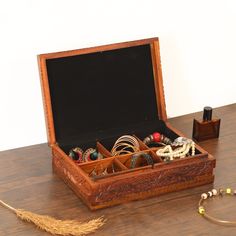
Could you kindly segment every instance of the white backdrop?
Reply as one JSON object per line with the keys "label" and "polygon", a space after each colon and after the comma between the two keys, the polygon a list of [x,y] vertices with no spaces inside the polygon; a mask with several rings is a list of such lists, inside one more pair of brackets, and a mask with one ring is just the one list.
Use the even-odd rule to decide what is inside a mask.
{"label": "white backdrop", "polygon": [[215,107],[232,103],[236,100],[235,86],[236,72],[235,68],[236,44],[236,2],[232,0],[200,0],[196,1],[190,0],[141,0],[121,0],[117,1],[105,0],[94,1],[90,0],[42,0],[38,1],[26,0],[10,0],[6,1],[0,0],[0,7],[0,107],[1,111],[0,120],[0,150],[2,150],[46,142],[46,134],[42,102],[36,55],[42,53],[74,49],[113,43],[159,36],[160,41],[163,75],[165,89],[167,112],[169,117],[177,116],[196,111],[202,110],[203,106],[208,105]]}

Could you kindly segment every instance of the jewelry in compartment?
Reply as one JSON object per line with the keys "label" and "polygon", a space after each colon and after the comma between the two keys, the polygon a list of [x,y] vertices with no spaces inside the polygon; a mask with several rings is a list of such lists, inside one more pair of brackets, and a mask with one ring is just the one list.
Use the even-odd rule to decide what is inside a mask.
{"label": "jewelry in compartment", "polygon": [[102,162],[104,163],[97,163],[93,169],[89,172],[89,176],[96,180],[102,178],[107,176],[105,175],[108,175],[116,173],[123,170],[117,164],[115,159],[111,160],[110,160],[109,164]]}
{"label": "jewelry in compartment", "polygon": [[119,155],[132,153],[140,151],[140,146],[138,140],[134,137],[130,135],[124,135],[117,139],[111,150],[111,151],[112,156],[117,156]]}
{"label": "jewelry in compartment", "polygon": [[141,167],[139,166],[135,166],[137,165],[137,161],[140,159],[144,159],[146,161],[147,165],[154,165],[154,161],[152,157],[152,156],[147,153],[143,152],[138,152],[140,153],[136,153],[131,156],[130,168],[132,169],[137,167]]}
{"label": "jewelry in compartment", "polygon": [[108,174],[108,169],[103,167],[101,164],[100,165],[96,165],[93,169],[89,174],[90,177],[93,177],[104,176]]}
{"label": "jewelry in compartment", "polygon": [[95,149],[93,148],[89,148],[84,151],[80,148],[78,147],[74,147],[76,148],[71,149],[69,153],[69,157],[77,163],[81,163],[85,162],[98,160],[103,159],[103,155]]}
{"label": "jewelry in compartment", "polygon": [[74,148],[69,151],[69,157],[73,160],[79,163],[82,162],[83,162],[83,150],[81,148],[77,147]]}
{"label": "jewelry in compartment", "polygon": [[93,161],[103,159],[103,157],[96,149],[92,148],[88,148],[83,154],[83,159],[85,162],[89,161]]}
{"label": "jewelry in compartment", "polygon": [[153,144],[157,144],[162,146],[169,145],[172,143],[172,140],[169,138],[158,132],[154,132],[154,133],[150,135],[145,138],[144,137],[143,143],[144,143],[148,146]]}
{"label": "jewelry in compartment", "polygon": [[[156,153],[159,156],[165,161],[168,162],[177,159],[185,158],[187,156],[194,156],[195,154],[195,143],[190,139],[183,137],[179,137],[174,140],[171,145],[167,145],[163,148],[157,150]],[[191,154],[190,152],[191,149]]]}

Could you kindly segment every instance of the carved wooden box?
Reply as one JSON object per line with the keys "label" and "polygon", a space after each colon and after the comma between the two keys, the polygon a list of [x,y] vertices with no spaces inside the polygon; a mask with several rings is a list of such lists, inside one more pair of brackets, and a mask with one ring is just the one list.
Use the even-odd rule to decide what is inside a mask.
{"label": "carved wooden box", "polygon": [[[142,199],[170,192],[210,183],[214,180],[213,171],[215,164],[215,159],[196,144],[196,155],[172,161],[168,163],[163,161],[156,153],[157,148],[148,146],[141,141],[150,134],[157,131],[173,139],[183,135],[168,123],[166,114],[158,38],[152,38],[143,40],[121,43],[84,49],[54,53],[44,54],[38,56],[48,134],[48,142],[52,149],[53,169],[64,181],[84,202],[91,209],[97,209],[110,206],[132,200]],[[125,134],[135,135],[139,141],[140,149],[150,155],[154,162],[153,166],[143,162],[135,168],[130,168],[130,162],[131,154],[112,156],[110,151],[116,139]],[[90,147],[95,147],[103,155],[104,159],[80,163],[73,161],[68,155],[69,151],[77,145],[84,150]],[[91,175],[95,169],[97,176]]]}

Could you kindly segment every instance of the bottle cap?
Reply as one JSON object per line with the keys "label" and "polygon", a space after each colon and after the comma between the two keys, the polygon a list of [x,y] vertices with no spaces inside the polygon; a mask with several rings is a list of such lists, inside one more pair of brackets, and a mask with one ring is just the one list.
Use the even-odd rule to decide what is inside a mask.
{"label": "bottle cap", "polygon": [[211,121],[212,117],[212,107],[207,106],[205,107],[204,108],[203,117],[203,121]]}

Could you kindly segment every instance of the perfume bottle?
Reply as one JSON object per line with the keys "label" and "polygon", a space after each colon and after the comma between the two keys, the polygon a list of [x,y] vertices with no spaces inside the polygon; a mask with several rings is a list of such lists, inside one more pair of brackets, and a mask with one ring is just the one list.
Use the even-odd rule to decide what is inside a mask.
{"label": "perfume bottle", "polygon": [[212,108],[208,106],[206,106],[205,108],[204,106],[203,116],[202,120],[193,119],[193,129],[192,138],[197,141],[202,141],[214,138],[218,138],[219,137],[220,125],[221,120],[217,118],[213,118],[212,120]]}

